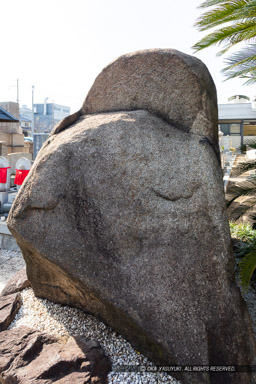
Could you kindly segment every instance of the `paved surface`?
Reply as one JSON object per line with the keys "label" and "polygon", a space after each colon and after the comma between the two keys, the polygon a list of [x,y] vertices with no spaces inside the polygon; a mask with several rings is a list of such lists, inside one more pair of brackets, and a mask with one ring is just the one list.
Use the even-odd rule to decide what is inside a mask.
{"label": "paved surface", "polygon": [[25,263],[23,258],[21,252],[10,251],[6,250],[0,249],[0,293],[8,280],[18,271],[25,266]]}

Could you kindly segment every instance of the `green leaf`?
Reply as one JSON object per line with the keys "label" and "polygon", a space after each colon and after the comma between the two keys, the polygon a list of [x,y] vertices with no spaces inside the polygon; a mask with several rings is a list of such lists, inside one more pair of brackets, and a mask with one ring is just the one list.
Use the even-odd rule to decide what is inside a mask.
{"label": "green leaf", "polygon": [[[198,20],[195,25],[201,31],[207,30],[215,27],[221,24],[224,24],[244,17],[244,13],[240,14],[246,5],[246,0],[238,0],[236,1],[225,1],[219,2],[220,6],[214,9],[204,13]],[[209,6],[198,7],[201,8],[205,8]]]}
{"label": "green leaf", "polygon": [[[247,161],[238,165],[232,170],[233,176],[237,176],[242,175],[242,174],[251,170],[255,170],[256,168],[256,160],[249,160]],[[252,187],[252,185],[247,183],[246,181],[238,184],[244,188],[242,189],[247,189],[248,187]],[[255,186],[256,188],[256,185]]]}
{"label": "green leaf", "polygon": [[256,250],[254,250],[249,253],[245,255],[238,265],[239,265],[239,271],[240,275],[241,285],[244,290],[248,290],[249,285],[254,271],[256,267]]}

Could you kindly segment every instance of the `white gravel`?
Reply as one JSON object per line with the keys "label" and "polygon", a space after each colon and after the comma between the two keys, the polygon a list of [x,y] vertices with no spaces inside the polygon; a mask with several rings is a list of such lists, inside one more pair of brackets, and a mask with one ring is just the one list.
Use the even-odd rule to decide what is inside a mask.
{"label": "white gravel", "polygon": [[[62,305],[52,303],[45,299],[36,298],[31,287],[21,292],[23,301],[23,305],[10,326],[9,329],[22,325],[26,325],[30,327],[65,339],[74,336],[84,335],[87,338],[98,341],[112,362],[112,371],[108,377],[109,383],[132,384],[159,384],[163,383],[176,384],[182,384],[178,381],[165,373],[139,372],[117,372],[115,366],[140,366],[141,371],[145,365],[149,371],[157,368],[145,356],[134,350],[128,342],[110,328],[92,316],[78,309]],[[5,260],[5,265],[1,264],[0,276],[1,276],[0,284],[4,283],[18,270],[23,267],[24,262],[20,253],[0,250],[0,261]],[[248,292],[244,295],[252,321],[254,331],[256,336],[256,291],[251,287]]]}
{"label": "white gravel", "polygon": [[129,366],[137,365],[141,366],[148,365],[153,371],[155,366],[145,357],[141,354],[133,349],[131,345],[118,334],[94,317],[85,313],[81,310],[62,305],[55,304],[45,299],[36,298],[31,288],[27,288],[21,292],[23,301],[23,305],[9,328],[10,329],[23,325],[26,325],[32,328],[63,338],[67,338],[71,336],[76,336],[83,335],[87,338],[97,340],[103,348],[106,354],[111,360],[113,369],[108,378],[110,383],[139,384],[154,384],[167,383],[178,384],[179,382],[168,375],[164,373],[132,372],[115,372],[115,366]]}

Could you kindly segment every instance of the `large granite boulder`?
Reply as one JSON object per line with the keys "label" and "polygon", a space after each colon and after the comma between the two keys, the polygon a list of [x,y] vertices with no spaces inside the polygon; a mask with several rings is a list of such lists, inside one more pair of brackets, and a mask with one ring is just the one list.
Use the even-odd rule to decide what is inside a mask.
{"label": "large granite boulder", "polygon": [[[8,218],[8,225],[23,253],[27,266],[27,274],[36,295],[57,302],[77,306],[99,317],[127,338],[138,349],[158,364],[220,364],[251,365],[255,356],[255,346],[248,313],[234,279],[234,267],[217,146],[217,110],[215,88],[207,69],[197,60],[177,52],[160,50],[138,53],[121,58],[104,72],[100,76],[107,106],[104,105],[99,78],[90,92],[81,111],[69,119],[71,126],[65,120],[56,128],[40,152],[14,203]],[[245,384],[254,382],[250,374],[226,374],[195,373],[181,375],[184,383],[220,384],[225,383]],[[134,64],[138,87],[138,97],[129,105],[132,94],[129,90],[130,62]],[[108,89],[116,89],[117,100],[128,100],[115,104],[115,98]],[[136,93],[136,85],[133,77],[131,87]],[[153,101],[149,107],[150,89]],[[151,72],[149,63],[156,63]],[[145,103],[140,100],[144,97],[143,86],[145,90]],[[117,81],[116,70],[122,79]],[[180,81],[176,82],[175,72]]]}

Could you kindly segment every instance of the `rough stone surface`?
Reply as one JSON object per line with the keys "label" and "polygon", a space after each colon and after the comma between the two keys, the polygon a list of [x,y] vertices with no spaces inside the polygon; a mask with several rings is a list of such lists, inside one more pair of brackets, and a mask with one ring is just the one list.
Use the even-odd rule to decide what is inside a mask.
{"label": "rough stone surface", "polygon": [[27,280],[26,268],[24,267],[13,276],[6,284],[0,295],[1,296],[5,296],[14,293],[19,292],[24,289],[31,286],[31,285],[28,279]]}
{"label": "rough stone surface", "polygon": [[177,128],[205,136],[213,143],[218,152],[218,136],[215,128],[218,123],[218,118],[216,106],[216,92],[214,83],[205,65],[197,58],[172,49],[157,49],[141,51],[123,55],[105,68],[95,81],[84,102],[81,113],[86,114],[124,110],[135,110],[142,109],[153,113],[165,119]]}
{"label": "rough stone surface", "polygon": [[[217,136],[217,127],[215,123],[216,101],[207,71],[196,78],[193,74],[196,70],[191,58],[191,77],[185,88],[205,89],[205,104],[194,100],[193,105],[198,105],[198,112],[191,107],[190,117],[177,127],[165,120],[145,110],[113,112],[82,116],[71,126],[50,137],[39,154],[15,201],[8,218],[8,225],[23,253],[27,266],[28,277],[36,295],[61,303],[78,306],[99,317],[129,340],[137,350],[142,352],[157,364],[251,364],[255,356],[255,346],[248,313],[234,281],[234,266],[223,189],[222,174],[214,141]],[[249,374],[228,376],[221,373],[218,377],[205,373],[181,377],[183,382],[193,384],[250,383]],[[168,56],[180,77],[183,70],[185,79],[190,64],[182,65],[179,53],[174,61],[173,54]],[[205,105],[214,106],[214,111],[209,116],[209,123],[196,126],[192,121],[205,114]],[[173,92],[184,85],[173,81]],[[156,98],[158,93],[152,92],[152,98]],[[182,129],[182,124],[187,124],[187,129]]]}
{"label": "rough stone surface", "polygon": [[96,384],[107,383],[107,375],[110,369],[110,363],[97,343],[93,341],[89,341],[85,342],[82,338],[71,338],[66,341],[57,339],[52,336],[33,330],[27,327],[20,327],[0,333],[0,380],[1,384],[49,384],[53,383],[64,384],[70,383],[79,384],[94,383]]}
{"label": "rough stone surface", "polygon": [[63,130],[64,130],[77,121],[81,115],[81,110],[78,111],[66,117],[56,124],[53,129],[51,133],[51,135],[56,134]]}
{"label": "rough stone surface", "polygon": [[7,296],[0,297],[0,331],[2,331],[6,330],[11,323],[19,309],[22,303],[22,301],[21,297],[19,293],[15,293]]}

